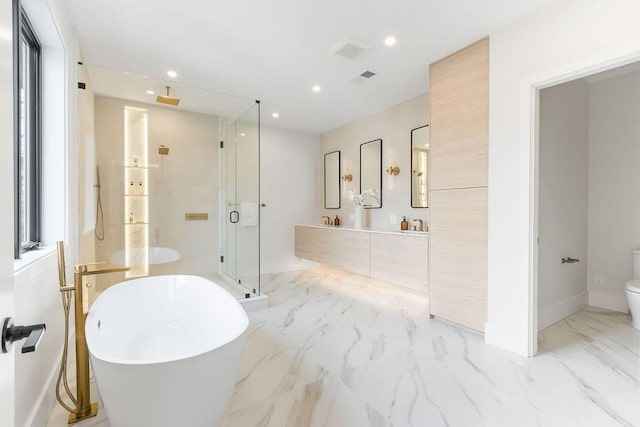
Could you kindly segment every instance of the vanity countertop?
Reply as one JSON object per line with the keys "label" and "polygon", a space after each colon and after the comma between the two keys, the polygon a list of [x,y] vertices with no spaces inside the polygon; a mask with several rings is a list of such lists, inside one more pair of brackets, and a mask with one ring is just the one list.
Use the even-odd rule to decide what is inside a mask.
{"label": "vanity countertop", "polygon": [[366,228],[358,229],[347,226],[337,226],[339,227],[328,225],[313,225],[299,224],[296,226],[329,229],[334,230],[351,231],[371,233],[387,234],[398,235],[405,235],[415,237],[426,237],[430,234],[428,232],[407,230],[405,231],[395,229],[375,228]]}

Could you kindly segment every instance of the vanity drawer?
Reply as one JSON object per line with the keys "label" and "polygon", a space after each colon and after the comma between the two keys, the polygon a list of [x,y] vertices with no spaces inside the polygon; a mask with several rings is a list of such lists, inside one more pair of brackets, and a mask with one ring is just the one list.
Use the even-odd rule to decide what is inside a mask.
{"label": "vanity drawer", "polygon": [[428,283],[428,238],[423,236],[381,234],[371,234],[370,265],[371,277],[426,292]]}
{"label": "vanity drawer", "polygon": [[362,275],[369,275],[369,233],[324,228],[296,226],[295,235],[295,256],[317,262],[333,266]]}

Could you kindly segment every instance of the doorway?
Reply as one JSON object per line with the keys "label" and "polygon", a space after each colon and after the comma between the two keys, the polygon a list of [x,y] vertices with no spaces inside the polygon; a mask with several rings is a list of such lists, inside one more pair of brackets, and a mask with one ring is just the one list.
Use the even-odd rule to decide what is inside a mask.
{"label": "doorway", "polygon": [[634,63],[539,90],[538,142],[536,149],[536,223],[538,243],[536,252],[537,318],[534,334],[588,306],[620,313],[628,313],[623,286],[632,276],[632,250],[640,246],[640,225],[636,219],[640,216],[640,201],[636,196],[640,190],[640,172],[636,162],[640,155],[640,128],[637,124],[637,115],[640,110],[640,63]]}

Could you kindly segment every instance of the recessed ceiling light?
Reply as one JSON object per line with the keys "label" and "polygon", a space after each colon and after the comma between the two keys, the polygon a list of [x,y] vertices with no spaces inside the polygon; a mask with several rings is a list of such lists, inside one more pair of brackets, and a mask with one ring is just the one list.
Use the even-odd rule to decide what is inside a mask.
{"label": "recessed ceiling light", "polygon": [[242,137],[246,136],[246,133],[240,133],[241,138]]}
{"label": "recessed ceiling light", "polygon": [[167,75],[172,78],[178,77],[177,76],[177,72],[173,71],[174,70],[169,70],[168,72],[167,70]]}
{"label": "recessed ceiling light", "polygon": [[391,46],[395,45],[397,40],[396,39],[394,36],[389,36],[384,40],[384,44],[387,46]]}
{"label": "recessed ceiling light", "polygon": [[150,95],[154,95],[156,93],[152,90],[147,90],[146,93]]}
{"label": "recessed ceiling light", "polygon": [[320,92],[321,88],[320,86],[316,85],[312,87],[312,91],[315,92]]}
{"label": "recessed ceiling light", "polygon": [[275,118],[277,118],[281,115],[277,112],[273,112],[275,113],[272,113],[272,117]]}

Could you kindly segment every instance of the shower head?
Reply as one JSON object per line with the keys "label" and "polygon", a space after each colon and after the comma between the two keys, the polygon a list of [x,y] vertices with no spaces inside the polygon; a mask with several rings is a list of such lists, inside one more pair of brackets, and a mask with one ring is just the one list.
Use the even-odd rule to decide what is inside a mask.
{"label": "shower head", "polygon": [[179,106],[177,105],[181,102],[179,98],[171,97],[169,94],[170,86],[166,86],[166,90],[167,92],[166,96],[161,95],[157,95],[156,102],[174,106]]}

